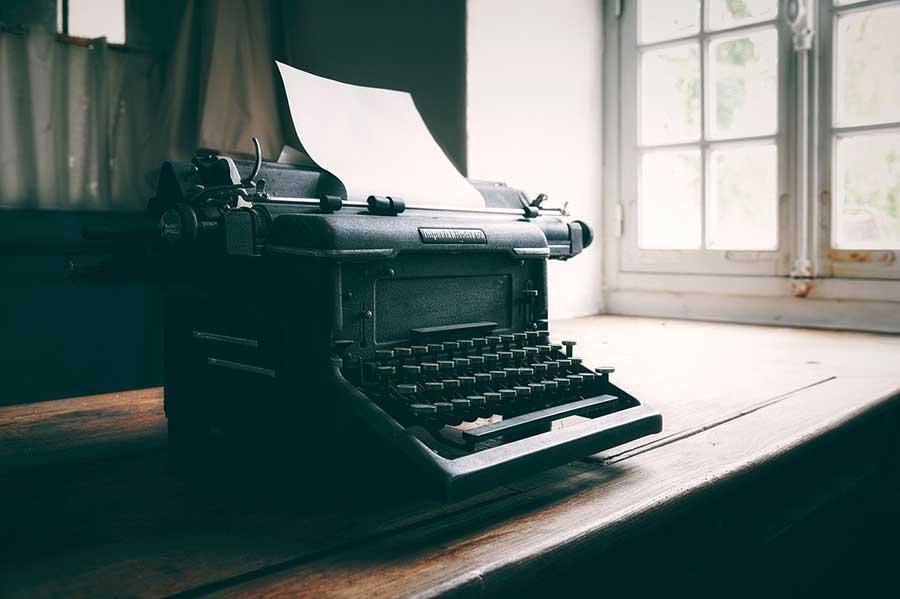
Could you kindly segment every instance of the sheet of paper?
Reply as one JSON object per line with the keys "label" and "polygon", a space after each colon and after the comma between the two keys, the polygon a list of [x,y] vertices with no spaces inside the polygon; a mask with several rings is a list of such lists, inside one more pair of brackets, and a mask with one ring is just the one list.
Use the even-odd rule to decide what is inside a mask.
{"label": "sheet of paper", "polygon": [[408,93],[346,84],[310,74],[279,62],[278,67],[282,77],[295,130],[304,150],[319,166],[335,175],[346,186],[349,201],[365,201],[370,194],[403,198],[408,205],[431,206],[451,208],[484,208],[484,198],[455,168],[432,137]]}

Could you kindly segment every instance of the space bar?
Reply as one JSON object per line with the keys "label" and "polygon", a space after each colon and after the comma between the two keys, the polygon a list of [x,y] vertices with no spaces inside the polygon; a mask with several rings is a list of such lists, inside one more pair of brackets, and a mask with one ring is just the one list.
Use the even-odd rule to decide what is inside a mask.
{"label": "space bar", "polygon": [[524,414],[472,429],[462,431],[462,439],[471,442],[481,442],[502,435],[511,433],[524,427],[529,427],[574,415],[582,415],[600,408],[612,406],[618,401],[617,397],[609,395],[603,395],[585,399]]}

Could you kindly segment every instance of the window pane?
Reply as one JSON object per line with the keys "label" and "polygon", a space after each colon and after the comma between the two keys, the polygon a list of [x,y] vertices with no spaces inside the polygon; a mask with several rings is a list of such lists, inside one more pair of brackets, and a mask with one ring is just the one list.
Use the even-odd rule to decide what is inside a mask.
{"label": "window pane", "polygon": [[[68,34],[72,36],[90,38],[105,37],[109,43],[125,44],[125,0],[69,0],[68,11]],[[58,0],[60,5],[62,0]]]}
{"label": "window pane", "polygon": [[740,26],[762,21],[771,20],[776,17],[778,1],[774,0],[707,0],[708,20],[708,28],[713,29],[722,29]]}
{"label": "window pane", "polygon": [[700,135],[700,83],[699,46],[696,42],[652,50],[642,53],[640,61],[640,138],[643,145],[673,143],[697,140]]}
{"label": "window pane", "polygon": [[864,135],[836,139],[835,194],[835,246],[845,248],[892,249],[900,248],[900,133],[891,132],[882,134]]}
{"label": "window pane", "polygon": [[711,80],[709,87],[710,101],[710,137],[719,139],[773,134],[777,128],[778,45],[776,29],[772,28],[749,34],[715,38],[709,44],[709,69]]}
{"label": "window pane", "polygon": [[638,35],[639,43],[649,43],[688,36],[698,33],[700,29],[700,0],[640,0],[638,12]]}
{"label": "window pane", "polygon": [[777,248],[777,152],[774,144],[759,144],[710,151],[710,162],[709,247],[716,249],[772,250]]}
{"label": "window pane", "polygon": [[836,78],[835,93],[836,97],[835,122],[838,126],[860,125],[881,122],[900,121],[900,33],[900,6],[894,6],[861,11],[838,16],[835,24],[836,38]]}
{"label": "window pane", "polygon": [[701,246],[701,223],[700,150],[679,150],[675,151],[659,151],[646,154],[642,157],[638,209],[639,246],[646,249],[695,249]]}

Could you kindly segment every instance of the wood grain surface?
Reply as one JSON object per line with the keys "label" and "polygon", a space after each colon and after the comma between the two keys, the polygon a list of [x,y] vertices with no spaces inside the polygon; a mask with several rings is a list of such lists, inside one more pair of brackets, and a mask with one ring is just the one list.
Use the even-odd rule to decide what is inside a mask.
{"label": "wood grain surface", "polygon": [[347,464],[329,481],[304,477],[303,462],[318,456],[297,456],[298,468],[272,480],[255,478],[227,465],[209,476],[186,475],[168,463],[160,389],[0,408],[0,596],[300,596],[323,597],[477,596],[502,593],[605,545],[627,542],[652,522],[665,523],[679,506],[774,464],[797,479],[796,500],[807,502],[811,491],[845,480],[830,470],[786,460],[810,451],[813,465],[850,442],[850,430],[879,453],[883,427],[895,426],[900,398],[900,338],[880,335],[618,317],[595,317],[553,323],[553,337],[577,339],[587,365],[616,365],[613,381],[664,413],[664,430],[660,435],[512,483],[458,503],[446,504],[422,496],[414,483]]}

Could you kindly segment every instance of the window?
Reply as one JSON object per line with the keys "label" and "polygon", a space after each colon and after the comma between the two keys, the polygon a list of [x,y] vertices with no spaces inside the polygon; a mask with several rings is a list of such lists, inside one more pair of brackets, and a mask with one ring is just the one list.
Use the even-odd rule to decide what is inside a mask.
{"label": "window", "polygon": [[125,44],[125,0],[57,0],[57,28],[59,33],[70,36],[91,39],[105,37],[108,43],[115,44]]}
{"label": "window", "polygon": [[[900,318],[900,34],[900,0],[612,0],[607,3],[604,75],[605,214],[609,228],[605,240],[605,295],[610,310],[628,313],[666,313],[724,318],[764,320],[776,317],[833,327],[848,319],[865,326],[870,316],[895,331]],[[823,300],[814,307],[785,303],[792,295]],[[833,302],[829,316],[819,312],[827,301]]]}
{"label": "window", "polygon": [[623,200],[622,269],[640,271],[764,274],[786,274],[785,245],[781,233],[790,217],[778,200],[785,191],[787,164],[786,132],[789,41],[778,21],[778,0],[641,0],[629,3],[620,25],[622,65],[622,168],[621,195]]}
{"label": "window", "polygon": [[820,8],[822,102],[824,107],[820,122],[824,137],[820,159],[822,167],[821,185],[830,206],[824,222],[823,272],[837,276],[880,278],[900,278],[895,251],[900,249],[900,34],[900,1],[863,2],[843,0]]}

